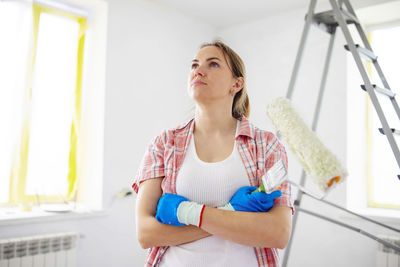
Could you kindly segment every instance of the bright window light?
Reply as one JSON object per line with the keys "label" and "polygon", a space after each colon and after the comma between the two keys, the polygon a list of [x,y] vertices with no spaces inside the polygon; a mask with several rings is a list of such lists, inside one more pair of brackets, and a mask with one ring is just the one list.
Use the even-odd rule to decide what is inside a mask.
{"label": "bright window light", "polygon": [[[370,202],[375,206],[380,206],[391,205],[400,206],[400,182],[396,175],[400,175],[400,170],[386,137],[378,132],[378,128],[382,127],[376,112],[371,103],[370,121],[371,129],[370,133],[371,159],[371,179],[369,182]],[[400,77],[399,73],[400,53],[399,49],[400,45],[400,26],[375,30],[371,32],[371,41],[375,54],[378,55],[378,60],[391,89],[396,93],[400,92]],[[379,94],[378,97],[390,127],[398,129],[400,125],[399,120],[388,97]],[[383,86],[374,68],[372,68],[373,81],[379,86]],[[399,137],[394,136],[399,146]],[[399,101],[398,95],[395,100]]]}
{"label": "bright window light", "polygon": [[7,202],[9,198],[10,178],[13,156],[17,152],[20,136],[24,107],[24,97],[26,85],[26,81],[27,61],[29,49],[30,33],[32,26],[32,14],[31,10],[28,6],[9,1],[0,1],[0,34],[1,38],[0,47],[0,121],[1,128],[0,135],[0,203]]}
{"label": "bright window light", "polygon": [[26,191],[26,195],[66,195],[68,188],[67,180],[69,169],[69,163],[71,135],[71,128],[75,101],[76,73],[79,25],[77,22],[49,14],[42,13],[40,17],[37,50],[34,74],[34,81],[32,91],[32,112],[31,118]]}
{"label": "bright window light", "polygon": [[[96,0],[79,3],[75,1],[0,1],[0,150],[0,206],[16,206],[22,203],[45,202],[64,202],[73,200],[87,204],[97,209],[102,207],[101,199],[103,146],[104,84],[107,5],[104,1]],[[86,18],[91,14],[91,22]]]}

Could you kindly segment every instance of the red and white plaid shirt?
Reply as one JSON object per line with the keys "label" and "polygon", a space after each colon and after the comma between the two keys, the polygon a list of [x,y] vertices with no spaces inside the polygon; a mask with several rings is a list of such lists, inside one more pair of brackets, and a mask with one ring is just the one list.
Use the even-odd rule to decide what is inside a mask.
{"label": "red and white plaid shirt", "polygon": [[[183,162],[193,133],[194,119],[193,119],[177,128],[166,130],[161,134],[153,139],[148,148],[145,154],[132,187],[137,194],[140,183],[148,179],[164,177],[161,186],[164,194],[169,193],[176,194],[176,181],[178,172]],[[248,175],[249,181],[251,186],[259,186],[265,171],[272,167],[278,160],[282,159],[287,168],[287,157],[285,149],[273,133],[261,130],[252,125],[243,115],[240,119],[239,130],[235,138],[239,152]],[[279,266],[279,257],[277,249],[273,248],[268,248],[254,247],[255,252],[259,266]],[[282,196],[274,200],[274,206],[286,206],[292,208],[292,214],[294,211],[293,198],[291,192],[290,183],[284,182],[281,187]],[[163,255],[167,251],[168,247],[153,247],[148,250],[145,266],[158,266]]]}

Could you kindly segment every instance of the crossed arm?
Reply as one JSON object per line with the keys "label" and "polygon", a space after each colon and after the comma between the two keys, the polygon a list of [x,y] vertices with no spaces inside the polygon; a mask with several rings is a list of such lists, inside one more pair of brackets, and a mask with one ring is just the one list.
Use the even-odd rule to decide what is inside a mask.
{"label": "crossed arm", "polygon": [[174,246],[189,242],[195,241],[208,236],[213,235],[244,245],[255,247],[267,247],[283,249],[287,245],[291,231],[291,209],[287,207],[274,207],[269,212],[263,213],[232,211],[227,211],[209,207],[204,208],[203,219],[201,229],[194,226],[175,226],[159,223],[155,218],[158,201],[162,195],[161,184],[163,177],[143,181],[140,186],[136,204],[136,229],[139,242],[143,249],[158,246]]}
{"label": "crossed arm", "polygon": [[156,178],[144,181],[140,185],[136,203],[136,230],[139,242],[142,248],[146,249],[151,247],[160,246],[174,246],[194,241],[211,235],[200,228],[193,226],[184,226],[180,227],[159,223],[155,218],[158,201],[162,195],[161,183],[163,178]]}

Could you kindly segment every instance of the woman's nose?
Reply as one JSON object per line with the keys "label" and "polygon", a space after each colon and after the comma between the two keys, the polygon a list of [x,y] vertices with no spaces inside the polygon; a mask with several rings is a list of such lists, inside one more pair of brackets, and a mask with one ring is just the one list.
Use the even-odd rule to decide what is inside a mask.
{"label": "woman's nose", "polygon": [[204,76],[204,70],[202,66],[198,66],[194,71],[194,77],[200,76]]}

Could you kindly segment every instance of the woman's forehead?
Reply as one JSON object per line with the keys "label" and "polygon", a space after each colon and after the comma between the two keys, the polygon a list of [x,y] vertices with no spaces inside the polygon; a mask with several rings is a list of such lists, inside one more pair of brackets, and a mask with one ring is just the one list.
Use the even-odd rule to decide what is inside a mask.
{"label": "woman's forehead", "polygon": [[207,46],[198,50],[195,56],[195,59],[200,60],[207,60],[208,58],[215,57],[220,59],[220,60],[225,62],[225,58],[223,53],[221,49],[215,46]]}

